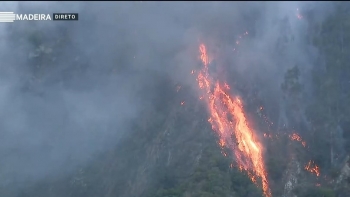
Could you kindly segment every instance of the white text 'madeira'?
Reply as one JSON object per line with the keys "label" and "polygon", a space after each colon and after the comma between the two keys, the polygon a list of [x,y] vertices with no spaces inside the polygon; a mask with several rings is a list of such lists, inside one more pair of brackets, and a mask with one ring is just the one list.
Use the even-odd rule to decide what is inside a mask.
{"label": "white text 'madeira'", "polygon": [[52,20],[50,14],[16,14],[16,20]]}

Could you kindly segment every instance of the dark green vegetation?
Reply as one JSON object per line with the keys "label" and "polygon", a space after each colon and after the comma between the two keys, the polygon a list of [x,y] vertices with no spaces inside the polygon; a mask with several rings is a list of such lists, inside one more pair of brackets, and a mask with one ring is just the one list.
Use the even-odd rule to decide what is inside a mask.
{"label": "dark green vegetation", "polygon": [[[154,98],[154,108],[142,111],[138,117],[131,121],[129,131],[119,144],[111,150],[94,155],[90,162],[80,167],[73,174],[65,174],[60,177],[50,177],[44,180],[26,185],[18,197],[169,197],[262,197],[261,189],[252,183],[246,175],[235,168],[230,168],[232,156],[224,157],[217,143],[217,137],[207,121],[208,116],[204,106],[190,87],[183,85],[180,91],[176,91],[177,84],[166,75],[150,72],[149,77],[158,79],[158,83],[148,85],[160,91],[161,96]],[[285,72],[284,80],[278,88],[283,96],[282,101],[288,114],[289,126],[279,128],[266,124],[264,118],[268,113],[255,111],[261,104],[262,98],[253,99],[247,102],[246,108],[251,119],[255,120],[255,127],[274,136],[278,134],[278,138],[266,139],[266,164],[273,196],[291,195],[285,190],[285,185],[290,179],[291,174],[295,173],[298,180],[290,191],[300,197],[343,197],[350,196],[350,179],[348,178],[336,183],[343,171],[344,161],[350,150],[350,6],[346,3],[339,3],[335,10],[321,23],[314,19],[312,11],[305,14],[304,20],[309,20],[308,41],[317,48],[320,55],[313,68],[304,72],[303,65],[296,65]],[[63,31],[64,41],[52,42],[39,32],[30,32],[29,40],[38,50],[31,60],[34,79],[24,89],[29,91],[33,90],[50,68],[53,53],[40,46],[44,45],[54,50],[75,52],[68,33]],[[307,143],[307,149],[298,142],[292,142],[283,132],[292,130],[301,131],[300,134]],[[321,176],[317,177],[304,170],[304,165],[311,159],[321,168]],[[84,72],[84,61],[64,71],[63,78],[68,78],[75,73]],[[9,196],[10,188],[0,188],[0,196]],[[292,161],[297,161],[300,166],[296,167]],[[146,89],[138,94],[148,94]],[[116,67],[120,71],[128,68]],[[277,118],[271,118],[273,122],[278,122]],[[185,99],[185,105],[179,105]],[[243,94],[243,98],[251,98]]]}

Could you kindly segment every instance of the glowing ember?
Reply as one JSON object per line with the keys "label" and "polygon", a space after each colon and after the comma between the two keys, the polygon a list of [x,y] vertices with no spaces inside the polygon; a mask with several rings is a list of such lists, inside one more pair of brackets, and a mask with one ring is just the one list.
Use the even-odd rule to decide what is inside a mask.
{"label": "glowing ember", "polygon": [[305,148],[306,146],[306,142],[302,140],[302,139],[297,133],[293,133],[293,134],[289,136],[291,140],[296,141],[302,142],[301,143]]}
{"label": "glowing ember", "polygon": [[[268,183],[266,170],[264,164],[262,147],[256,138],[253,130],[249,127],[242,104],[242,102],[239,97],[232,98],[228,93],[230,87],[226,84],[222,84],[218,81],[214,82],[210,76],[208,71],[209,61],[205,45],[201,44],[199,48],[200,52],[200,58],[204,66],[204,67],[198,74],[197,80],[200,88],[206,92],[204,99],[207,103],[209,109],[210,117],[208,121],[210,122],[214,131],[216,131],[220,139],[219,144],[222,148],[225,147],[231,149],[236,158],[239,170],[246,170],[250,178],[257,185],[257,178],[261,178],[263,192],[266,197],[271,197],[271,194]],[[233,135],[236,139],[232,139]]]}
{"label": "glowing ember", "polygon": [[303,17],[300,13],[299,9],[297,7],[297,15],[296,13],[297,18],[301,20]]}
{"label": "glowing ember", "polygon": [[316,176],[320,176],[320,170],[318,166],[312,161],[309,161],[307,165],[306,165],[304,169],[309,172],[315,174]]}
{"label": "glowing ember", "polygon": [[303,15],[298,14],[297,13],[297,18],[300,19],[304,18],[301,16]]}
{"label": "glowing ember", "polygon": [[266,138],[271,138],[272,140],[273,136],[270,134],[265,133],[262,135]]}

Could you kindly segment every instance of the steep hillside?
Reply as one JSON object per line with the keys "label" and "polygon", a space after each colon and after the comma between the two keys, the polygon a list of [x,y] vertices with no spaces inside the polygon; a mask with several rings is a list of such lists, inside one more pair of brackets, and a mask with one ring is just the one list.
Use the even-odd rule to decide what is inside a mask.
{"label": "steep hillside", "polygon": [[350,49],[350,4],[345,2],[305,4],[295,9],[295,4],[276,4],[260,3],[234,4],[218,3],[188,4],[186,9],[179,4],[133,2],[108,5],[96,4],[93,10],[87,4],[78,4],[83,14],[102,9],[113,19],[100,23],[99,19],[82,20],[76,25],[59,23],[55,26],[35,25],[6,26],[6,42],[2,42],[15,51],[3,50],[2,57],[9,66],[0,66],[0,128],[2,137],[0,143],[0,196],[9,197],[234,197],[258,197],[270,195],[262,188],[264,177],[273,197],[350,197],[350,165],[349,160],[350,142],[350,66],[348,61]]}

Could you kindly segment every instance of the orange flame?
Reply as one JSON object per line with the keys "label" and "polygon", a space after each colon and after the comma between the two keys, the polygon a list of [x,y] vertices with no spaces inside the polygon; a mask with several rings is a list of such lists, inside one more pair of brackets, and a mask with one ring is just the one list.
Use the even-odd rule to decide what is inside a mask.
{"label": "orange flame", "polygon": [[[242,103],[239,97],[232,98],[228,93],[229,87],[226,83],[222,84],[218,81],[214,83],[208,72],[209,60],[205,45],[201,44],[199,47],[200,53],[200,58],[204,66],[204,67],[198,74],[197,80],[199,87],[207,93],[205,97],[209,110],[210,116],[208,121],[212,124],[212,129],[217,132],[220,139],[219,144],[222,148],[227,147],[232,150],[237,162],[239,169],[247,171],[250,178],[257,185],[257,178],[261,178],[263,192],[266,197],[271,197],[271,193],[269,187],[266,170],[264,164],[262,147],[254,135],[254,131],[249,126],[245,114]],[[235,136],[237,143],[232,139],[233,135]]]}
{"label": "orange flame", "polygon": [[305,148],[306,146],[306,142],[302,140],[302,139],[297,133],[293,133],[293,134],[289,136],[291,140],[296,141],[302,142],[301,143]]}
{"label": "orange flame", "polygon": [[315,174],[316,176],[320,176],[320,170],[318,166],[312,161],[310,160],[307,165],[306,165],[304,169],[309,172]]}

